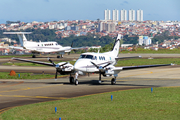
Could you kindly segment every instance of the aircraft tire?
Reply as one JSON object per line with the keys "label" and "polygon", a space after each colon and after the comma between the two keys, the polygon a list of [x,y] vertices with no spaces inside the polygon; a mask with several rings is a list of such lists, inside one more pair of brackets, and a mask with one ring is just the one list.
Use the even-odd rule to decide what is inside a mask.
{"label": "aircraft tire", "polygon": [[35,54],[34,56],[33,54],[32,58],[36,58]]}
{"label": "aircraft tire", "polygon": [[70,84],[73,84],[74,82],[74,78],[72,77],[69,78]]}
{"label": "aircraft tire", "polygon": [[58,58],[60,58],[59,54],[57,57]]}
{"label": "aircraft tire", "polygon": [[74,82],[76,86],[77,84],[78,86],[78,80],[76,78]]}
{"label": "aircraft tire", "polygon": [[113,77],[111,81],[111,85],[117,84],[116,83],[116,79],[114,78]]}

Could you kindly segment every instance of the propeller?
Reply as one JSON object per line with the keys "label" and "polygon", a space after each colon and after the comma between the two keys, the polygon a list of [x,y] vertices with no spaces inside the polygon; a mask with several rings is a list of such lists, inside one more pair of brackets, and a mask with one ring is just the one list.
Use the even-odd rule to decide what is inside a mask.
{"label": "propeller", "polygon": [[103,66],[99,66],[93,62],[91,61],[92,64],[98,69],[99,69],[99,79],[101,82],[101,72],[103,72],[105,67],[109,66],[111,63],[109,63]]}
{"label": "propeller", "polygon": [[[56,80],[57,78],[58,69],[62,68],[61,69],[66,67],[64,65],[68,64],[68,62],[64,63],[60,65],[59,64],[55,64],[49,57],[48,59],[53,65],[56,69],[55,78]],[[61,66],[62,66],[63,67],[61,67]]]}
{"label": "propeller", "polygon": [[103,70],[105,70],[103,69],[111,64],[112,63],[109,63],[103,66],[99,66],[97,65],[93,62],[91,62],[96,68],[102,71]]}

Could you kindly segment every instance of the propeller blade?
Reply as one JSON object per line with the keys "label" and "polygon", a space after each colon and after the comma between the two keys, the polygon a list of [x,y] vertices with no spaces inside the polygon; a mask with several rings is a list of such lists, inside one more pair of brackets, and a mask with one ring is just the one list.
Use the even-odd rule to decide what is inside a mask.
{"label": "propeller blade", "polygon": [[49,58],[47,59],[55,66],[56,66],[54,62]]}
{"label": "propeller blade", "polygon": [[59,66],[63,66],[69,63],[67,62],[61,65]]}
{"label": "propeller blade", "polygon": [[99,68],[99,66],[92,62],[91,63],[97,68]]}
{"label": "propeller blade", "polygon": [[104,68],[110,65],[111,63],[106,64],[108,65],[103,66],[103,68]]}
{"label": "propeller blade", "polygon": [[55,79],[57,79],[57,71],[56,69]]}

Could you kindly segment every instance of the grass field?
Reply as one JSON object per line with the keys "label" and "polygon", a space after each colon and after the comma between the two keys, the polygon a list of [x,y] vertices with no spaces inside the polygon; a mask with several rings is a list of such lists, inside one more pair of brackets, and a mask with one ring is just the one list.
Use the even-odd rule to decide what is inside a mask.
{"label": "grass field", "polygon": [[[47,102],[16,107],[7,111],[0,115],[0,120],[57,120],[60,116],[62,120],[68,119],[71,120],[78,120],[82,119],[83,120],[88,119],[86,120],[92,119],[97,120],[101,119],[102,120],[121,120],[119,119],[128,120],[145,120],[143,119],[150,120],[179,120],[180,116],[180,87],[172,87],[170,88],[153,88],[153,93],[151,93],[151,88],[139,89],[122,91],[112,92],[94,95],[86,96],[75,98],[70,99]],[[55,107],[57,107],[57,113],[54,112]],[[111,95],[113,95],[113,99],[111,102]]]}
{"label": "grass field", "polygon": [[[10,77],[9,72],[0,72],[0,79],[24,79],[22,80],[27,79],[54,79],[54,75],[46,74],[40,74],[26,73],[16,73],[16,75],[15,76],[11,76]],[[63,77],[63,75],[58,75],[58,77]]]}
{"label": "grass field", "polygon": [[150,53],[151,54],[180,54],[180,48],[176,48],[171,50],[169,49],[160,49],[156,51],[157,50],[145,49],[141,48],[137,48],[136,51],[134,51],[122,50],[121,53],[142,53],[145,54],[143,53],[148,54]]}

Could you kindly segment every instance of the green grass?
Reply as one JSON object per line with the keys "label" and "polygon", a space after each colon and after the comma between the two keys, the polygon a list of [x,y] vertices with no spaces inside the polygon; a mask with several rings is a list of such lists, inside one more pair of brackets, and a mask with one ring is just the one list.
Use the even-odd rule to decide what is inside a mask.
{"label": "green grass", "polygon": [[122,50],[121,53],[137,53],[150,54],[180,54],[180,48],[176,48],[171,50],[169,49],[159,49],[158,51],[149,49],[137,48],[136,51],[134,51]]}
{"label": "green grass", "polygon": [[[26,73],[16,73],[16,76],[11,76],[10,77],[9,72],[0,72],[0,79],[46,79],[50,78],[48,79],[54,78],[54,75],[46,74],[40,74]],[[57,75],[60,76],[64,76],[62,75]],[[20,78],[19,76],[20,74]]]}
{"label": "green grass", "polygon": [[144,65],[159,64],[167,64],[174,63],[178,65],[180,64],[180,58],[163,58],[159,59],[133,59],[119,60],[116,65],[117,66],[125,66],[140,65]]}
{"label": "green grass", "polygon": [[0,58],[6,58],[19,57],[31,57],[33,55],[0,55]]}
{"label": "green grass", "polygon": [[[62,119],[77,120],[81,119],[83,120],[87,119],[87,120],[91,119],[98,120],[100,119],[105,120],[121,120],[119,119],[128,120],[132,119],[137,120],[145,120],[143,119],[152,120],[179,120],[180,116],[180,88],[178,87],[176,88],[154,88],[153,93],[151,93],[151,88],[141,89],[113,92],[95,95],[69,99],[42,103],[27,105],[13,108],[7,111],[0,115],[0,120],[55,120],[61,117]],[[54,108],[57,107],[57,112],[55,115]],[[113,101],[111,101],[111,95],[113,95]]]}

